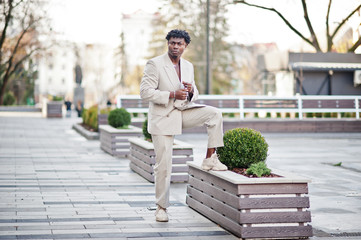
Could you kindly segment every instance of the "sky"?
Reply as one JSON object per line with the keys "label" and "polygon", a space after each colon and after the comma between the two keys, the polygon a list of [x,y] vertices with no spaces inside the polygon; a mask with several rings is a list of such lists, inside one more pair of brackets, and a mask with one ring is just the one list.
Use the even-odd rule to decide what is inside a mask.
{"label": "sky", "polygon": [[[63,32],[67,38],[78,42],[95,43],[104,43],[115,46],[119,43],[119,37],[121,29],[121,13],[132,13],[140,9],[151,13],[156,11],[161,4],[161,0],[50,0],[50,5],[49,12],[53,19],[54,25],[54,29],[59,32]],[[255,43],[260,43],[275,42],[281,50],[285,50],[301,41],[299,37],[291,31],[275,13],[239,4],[231,4],[228,8],[229,11],[227,16],[230,27],[230,35],[227,39],[228,41],[247,45]],[[259,3],[274,7],[280,10],[291,23],[304,34],[308,33],[304,19],[300,0],[249,0],[249,2],[255,3]],[[325,19],[328,0],[322,0],[312,1],[308,0],[310,17],[316,31],[319,32],[325,28]],[[344,17],[360,3],[360,0],[334,0],[331,15],[331,24],[336,26],[335,22],[339,21]]]}

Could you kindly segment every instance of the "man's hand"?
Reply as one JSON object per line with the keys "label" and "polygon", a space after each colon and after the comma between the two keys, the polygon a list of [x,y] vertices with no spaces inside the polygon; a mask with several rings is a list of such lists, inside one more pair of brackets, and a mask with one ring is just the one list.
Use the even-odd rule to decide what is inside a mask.
{"label": "man's hand", "polygon": [[194,91],[192,84],[187,82],[182,82],[182,84],[183,84],[185,89],[186,89],[187,92],[193,93],[193,89]]}
{"label": "man's hand", "polygon": [[186,99],[188,94],[187,89],[180,89],[176,91],[175,92],[175,99],[184,100]]}

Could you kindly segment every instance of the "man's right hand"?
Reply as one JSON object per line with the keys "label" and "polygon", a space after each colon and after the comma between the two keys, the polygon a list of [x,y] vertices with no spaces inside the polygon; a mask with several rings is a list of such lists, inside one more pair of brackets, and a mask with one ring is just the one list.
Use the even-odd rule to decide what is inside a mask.
{"label": "man's right hand", "polygon": [[187,89],[180,89],[176,91],[175,92],[175,99],[182,100],[183,100],[187,99],[187,95],[188,95]]}

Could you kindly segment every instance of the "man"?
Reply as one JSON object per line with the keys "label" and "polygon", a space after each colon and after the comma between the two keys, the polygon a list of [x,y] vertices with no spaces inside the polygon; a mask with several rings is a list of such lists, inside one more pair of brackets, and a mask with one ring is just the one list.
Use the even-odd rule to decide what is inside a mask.
{"label": "man", "polygon": [[198,96],[198,92],[194,80],[194,74],[193,65],[181,57],[181,56],[191,40],[190,37],[186,31],[176,29],[169,32],[166,37],[168,44],[168,52],[162,55],[149,60],[146,65],[140,87],[140,94],[141,98],[149,101],[148,126],[148,130],[152,137],[156,155],[156,163],[154,168],[155,178],[155,193],[157,207],[156,214],[156,221],[165,222],[169,221],[166,209],[169,205],[169,193],[172,164],[172,151],[174,136],[182,133],[182,128],[187,128],[204,125],[207,127],[208,136],[208,145],[206,157],[203,161],[202,166],[203,170],[227,170],[227,167],[220,162],[215,151],[217,147],[223,146],[223,136],[222,115],[220,111],[214,107],[196,104],[194,102]]}

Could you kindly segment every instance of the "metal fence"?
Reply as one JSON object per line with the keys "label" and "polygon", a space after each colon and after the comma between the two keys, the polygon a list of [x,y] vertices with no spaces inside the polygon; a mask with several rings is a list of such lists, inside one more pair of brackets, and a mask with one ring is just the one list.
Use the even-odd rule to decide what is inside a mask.
{"label": "metal fence", "polygon": [[[309,113],[355,113],[356,120],[360,118],[361,96],[337,96],[303,95],[288,97],[258,96],[218,95],[199,95],[197,102],[216,107],[220,109],[224,113],[232,113],[239,114],[240,119],[244,119],[246,113],[258,113],[262,112],[267,113],[293,113],[297,114],[299,119],[303,119],[303,115]],[[139,95],[119,95],[117,98],[117,108],[123,107],[132,113],[148,113],[148,102],[140,99]]]}

